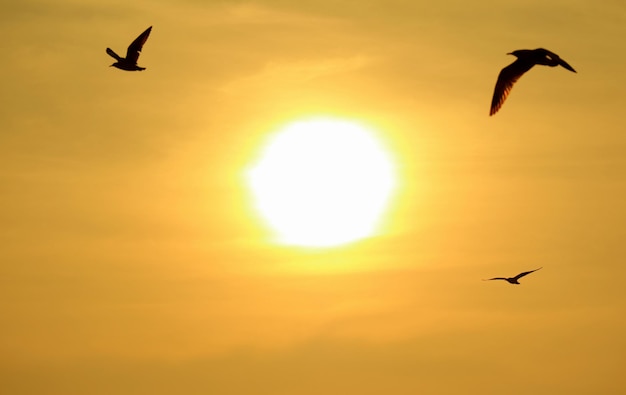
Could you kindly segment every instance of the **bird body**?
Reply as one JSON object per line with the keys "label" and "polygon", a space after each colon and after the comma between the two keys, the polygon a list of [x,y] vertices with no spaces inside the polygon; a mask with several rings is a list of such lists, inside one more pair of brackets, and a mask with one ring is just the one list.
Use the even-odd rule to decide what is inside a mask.
{"label": "bird body", "polygon": [[497,280],[504,280],[510,283],[511,284],[521,284],[517,281],[522,277],[525,276],[538,270],[542,268],[540,266],[540,268],[533,270],[525,272],[523,272],[513,277],[496,277],[488,279],[482,280],[484,281]]}
{"label": "bird body", "polygon": [[538,65],[551,66],[549,67],[561,66],[575,73],[576,71],[556,54],[543,48],[539,48],[532,50],[525,49],[514,51],[508,54],[518,57],[515,61],[501,70],[496,83],[490,109],[490,115],[494,115],[501,107],[506,99],[516,81],[525,73],[530,70],[533,66]]}
{"label": "bird body", "polygon": [[126,56],[124,59],[118,55],[110,48],[106,48],[106,52],[117,61],[110,65],[122,70],[131,71],[141,71],[145,70],[145,67],[141,67],[136,64],[143,46],[151,33],[152,26],[151,26],[138,36],[128,47]]}

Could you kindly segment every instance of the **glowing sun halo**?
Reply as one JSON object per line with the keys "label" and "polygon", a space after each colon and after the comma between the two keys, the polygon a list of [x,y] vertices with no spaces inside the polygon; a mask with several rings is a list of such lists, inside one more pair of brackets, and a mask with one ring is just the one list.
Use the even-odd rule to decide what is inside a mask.
{"label": "glowing sun halo", "polygon": [[380,142],[375,139],[371,131],[356,123],[329,119],[318,119],[290,124],[275,135],[264,149],[260,158],[249,171],[247,175],[257,209],[275,231],[283,244],[313,247],[333,246],[357,240],[372,234],[382,213],[386,207],[395,182],[392,162]]}

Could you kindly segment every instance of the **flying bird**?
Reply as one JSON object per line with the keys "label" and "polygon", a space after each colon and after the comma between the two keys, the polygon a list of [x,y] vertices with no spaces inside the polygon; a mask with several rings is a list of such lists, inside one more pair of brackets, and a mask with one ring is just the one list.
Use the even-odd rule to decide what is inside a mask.
{"label": "flying bird", "polygon": [[500,109],[516,81],[525,73],[531,69],[535,65],[543,65],[553,67],[560,65],[570,71],[576,73],[573,67],[563,60],[557,54],[542,48],[538,48],[533,50],[517,50],[507,54],[518,57],[515,61],[501,70],[497,80],[490,108],[490,116],[493,115]]}
{"label": "flying bird", "polygon": [[129,46],[127,50],[126,58],[123,58],[118,55],[110,48],[106,48],[106,53],[117,60],[110,66],[112,66],[122,70],[131,71],[141,71],[146,69],[137,65],[137,61],[143,46],[151,33],[152,26],[150,26],[133,41]]}
{"label": "flying bird", "polygon": [[482,281],[497,280],[504,280],[512,284],[521,284],[517,281],[522,277],[525,276],[538,270],[542,268],[540,266],[540,268],[533,270],[525,272],[523,272],[519,274],[514,277],[507,277],[509,278],[501,277],[496,277],[489,279],[485,279]]}

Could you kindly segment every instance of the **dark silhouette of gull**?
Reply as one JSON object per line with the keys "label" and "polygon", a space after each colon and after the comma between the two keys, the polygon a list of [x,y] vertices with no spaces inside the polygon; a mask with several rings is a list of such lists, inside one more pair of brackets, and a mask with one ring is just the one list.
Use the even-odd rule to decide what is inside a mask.
{"label": "dark silhouette of gull", "polygon": [[146,69],[137,65],[137,61],[143,46],[151,33],[152,26],[151,26],[138,36],[129,46],[127,50],[126,58],[123,58],[118,55],[110,48],[106,48],[106,53],[117,60],[110,66],[112,66],[122,70],[131,71],[141,71]]}
{"label": "dark silhouette of gull", "polygon": [[533,270],[525,272],[523,272],[519,274],[514,277],[510,277],[506,278],[502,277],[496,277],[489,279],[485,279],[482,281],[497,280],[504,280],[512,284],[521,284],[517,281],[522,277],[525,276],[538,270],[542,268],[540,266],[540,268]]}
{"label": "dark silhouette of gull", "polygon": [[516,56],[517,58],[513,63],[502,69],[498,76],[491,104],[490,112],[490,116],[495,114],[502,106],[513,86],[518,79],[535,65],[543,65],[552,67],[561,66],[575,73],[577,72],[566,62],[554,53],[542,48],[538,48],[533,50],[517,50],[507,54]]}

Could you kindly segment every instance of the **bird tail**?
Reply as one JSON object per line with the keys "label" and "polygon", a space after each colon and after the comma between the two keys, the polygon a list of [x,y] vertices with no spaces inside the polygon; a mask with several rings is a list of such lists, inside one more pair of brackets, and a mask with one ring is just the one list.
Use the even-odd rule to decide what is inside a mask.
{"label": "bird tail", "polygon": [[112,49],[108,48],[106,48],[106,53],[117,60],[117,61],[121,61],[123,59],[120,56],[115,53]]}

